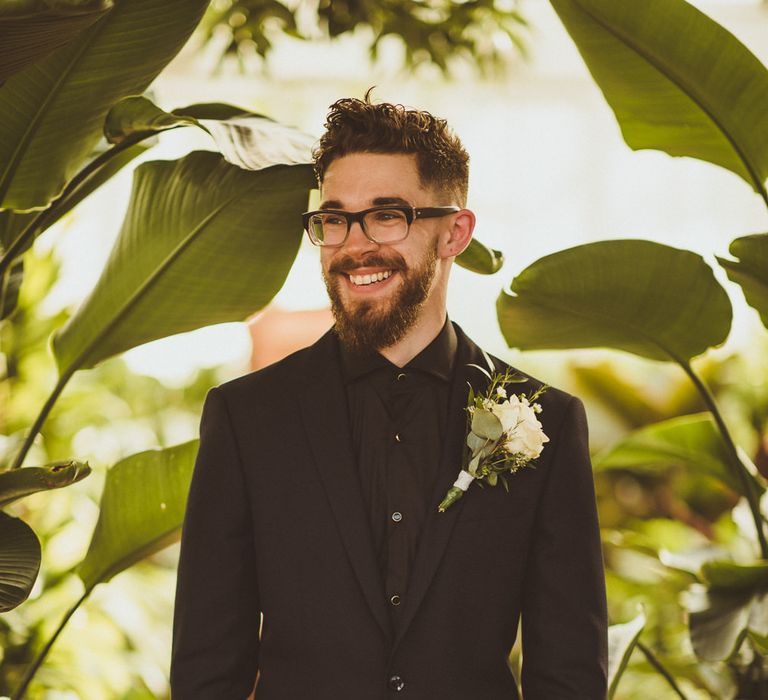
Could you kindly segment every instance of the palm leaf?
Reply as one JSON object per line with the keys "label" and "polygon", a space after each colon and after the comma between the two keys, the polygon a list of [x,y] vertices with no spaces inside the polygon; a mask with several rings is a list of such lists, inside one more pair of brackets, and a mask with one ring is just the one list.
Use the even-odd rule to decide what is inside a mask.
{"label": "palm leaf", "polygon": [[154,161],[141,164],[134,173],[134,185],[127,215],[111,255],[96,286],[74,316],[52,337],[52,348],[61,373],[92,366],[106,358],[151,340],[217,323],[242,320],[267,304],[281,287],[295,257],[302,236],[299,213],[305,206],[313,180],[310,166],[279,166],[256,172],[241,170],[213,152],[197,151],[177,161]]}
{"label": "palm leaf", "polygon": [[0,511],[0,612],[5,612],[14,608],[26,600],[36,580],[41,560],[41,550],[39,542],[35,534],[29,526],[21,520]]}
{"label": "palm leaf", "polygon": [[577,46],[591,73],[615,114],[626,142],[633,149],[657,149],[674,156],[689,156],[716,164],[742,177],[768,202],[765,186],[768,167],[768,72],[758,59],[732,34],[684,0],[551,0],[553,6]]}
{"label": "palm leaf", "polygon": [[726,271],[730,280],[740,285],[748,303],[759,312],[764,326],[768,327],[768,234],[754,234],[736,239],[730,243],[729,252],[739,260],[733,261],[718,257],[717,260]]}
{"label": "palm leaf", "polygon": [[44,207],[59,194],[65,185],[80,168],[100,137],[104,118],[109,108],[121,97],[142,92],[186,42],[200,18],[209,0],[120,0],[114,8],[71,42],[13,76],[0,89],[0,174],[0,207],[21,210]]}
{"label": "palm leaf", "polygon": [[701,257],[691,252],[644,240],[616,240],[598,242],[567,249],[539,259],[514,278],[509,292],[503,291],[497,302],[497,312],[502,332],[510,346],[525,349],[554,349],[604,347],[624,350],[650,359],[685,361],[725,341],[730,328],[732,313],[728,296]]}
{"label": "palm leaf", "polygon": [[166,449],[145,451],[128,457],[116,464],[108,471],[100,504],[99,516],[88,551],[77,571],[88,591],[98,583],[106,581],[145,557],[162,549],[178,539],[184,515],[189,485],[199,441],[195,440]]}

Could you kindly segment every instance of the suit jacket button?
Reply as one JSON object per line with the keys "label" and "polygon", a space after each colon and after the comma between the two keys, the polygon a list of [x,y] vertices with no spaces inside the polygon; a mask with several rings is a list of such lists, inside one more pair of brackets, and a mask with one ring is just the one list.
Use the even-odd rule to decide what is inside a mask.
{"label": "suit jacket button", "polygon": [[389,688],[393,691],[398,692],[403,690],[405,686],[404,680],[398,675],[394,675],[389,678],[388,684]]}

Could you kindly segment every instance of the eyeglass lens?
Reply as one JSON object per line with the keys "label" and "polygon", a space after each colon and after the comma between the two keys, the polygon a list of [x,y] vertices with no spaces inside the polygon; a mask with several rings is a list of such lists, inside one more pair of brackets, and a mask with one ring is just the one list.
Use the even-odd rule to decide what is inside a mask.
{"label": "eyeglass lens", "polygon": [[[408,232],[408,221],[404,212],[396,209],[380,209],[366,213],[363,218],[363,223],[366,233],[377,242],[385,243],[400,240],[406,237]],[[320,242],[327,245],[340,244],[346,236],[348,227],[348,220],[343,214],[329,212],[327,213],[317,213],[310,217],[309,223],[313,237]]]}

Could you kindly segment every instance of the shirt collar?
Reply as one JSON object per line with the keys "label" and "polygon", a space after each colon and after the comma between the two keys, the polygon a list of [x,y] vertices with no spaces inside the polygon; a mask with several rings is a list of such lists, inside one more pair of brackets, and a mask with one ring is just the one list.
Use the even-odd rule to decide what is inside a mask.
{"label": "shirt collar", "polygon": [[447,315],[444,324],[436,337],[421,351],[402,368],[399,368],[378,352],[359,354],[351,352],[340,343],[339,344],[343,376],[345,383],[350,383],[379,368],[388,367],[393,370],[415,370],[427,373],[445,381],[450,379],[457,346],[457,336],[452,324]]}

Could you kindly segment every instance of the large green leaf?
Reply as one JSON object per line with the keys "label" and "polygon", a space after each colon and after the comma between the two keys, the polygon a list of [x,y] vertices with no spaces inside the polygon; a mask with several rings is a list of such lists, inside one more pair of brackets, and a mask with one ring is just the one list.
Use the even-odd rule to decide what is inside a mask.
{"label": "large green leaf", "polygon": [[142,92],[181,48],[197,25],[209,0],[118,0],[114,8],[70,43],[10,78],[0,90],[0,203],[0,208],[27,209],[44,207],[62,190],[66,182],[77,172],[100,137],[104,118],[109,108],[121,97]]}
{"label": "large green leaf", "polygon": [[754,636],[758,640],[768,635],[768,592],[742,593],[721,593],[708,590],[700,584],[692,584],[685,596],[688,611],[689,633],[694,652],[701,659],[714,662],[727,660],[735,655],[747,635]]}
{"label": "large green leaf", "polygon": [[[653,472],[666,470],[671,466],[682,466],[695,473],[708,475],[726,484],[738,494],[742,489],[741,483],[729,467],[729,455],[710,413],[682,416],[643,427],[632,432],[615,444],[595,456],[593,466],[596,471],[620,469],[630,469]],[[756,493],[761,493],[763,488],[751,474],[751,485]]]}
{"label": "large green leaf", "polygon": [[509,292],[503,291],[497,302],[497,312],[502,332],[510,346],[525,349],[561,349],[591,347],[605,347],[623,350],[651,359],[684,361],[724,342],[730,329],[732,313],[728,295],[716,280],[710,268],[698,254],[645,240],[613,240],[582,245],[549,255],[533,263],[514,279]]}
{"label": "large green leaf", "polygon": [[112,0],[58,0],[54,3],[41,0],[14,0],[13,2],[0,5],[0,46],[4,47],[0,55],[0,86],[6,78],[68,43],[83,30],[91,25],[113,7]]}
{"label": "large green leaf", "polygon": [[52,336],[52,346],[60,372],[93,366],[110,356],[155,339],[217,323],[242,320],[267,304],[281,287],[297,253],[302,234],[299,213],[305,208],[313,179],[311,166],[278,166],[260,171],[246,171],[227,162],[218,154],[200,150],[176,161],[154,161],[141,164],[134,173],[134,184],[128,212],[112,252],[93,291],[68,323]]}
{"label": "large green leaf", "polygon": [[745,180],[768,201],[765,189],[768,165],[768,71],[742,43],[717,23],[683,0],[550,0],[576,45],[618,120],[625,140],[632,149],[658,149],[675,156],[691,156],[727,168]]}
{"label": "large green leaf", "polygon": [[35,534],[29,526],[21,520],[0,511],[0,612],[6,612],[21,604],[28,596],[37,577],[41,560],[41,550],[39,542]]}
{"label": "large green leaf", "polygon": [[640,635],[646,624],[646,616],[642,612],[629,622],[608,626],[608,641],[609,645],[608,654],[608,700],[613,699],[621,677],[629,662],[630,656],[638,641]]}
{"label": "large green leaf", "polygon": [[71,460],[51,463],[42,467],[33,467],[12,470],[0,473],[0,507],[4,507],[15,500],[37,492],[65,487],[83,479],[90,473],[91,469],[87,463]]}
{"label": "large green leaf", "polygon": [[730,280],[740,285],[749,304],[759,312],[764,326],[768,327],[768,234],[754,234],[735,239],[729,246],[729,252],[739,260],[734,261],[719,257],[718,261],[725,269]]}
{"label": "large green leaf", "polygon": [[145,557],[160,550],[178,539],[183,520],[189,486],[199,441],[194,440],[163,450],[149,450],[128,457],[113,466],[108,472],[101,500],[99,516],[86,557],[78,567],[78,573],[90,591],[97,583],[106,581]]}

